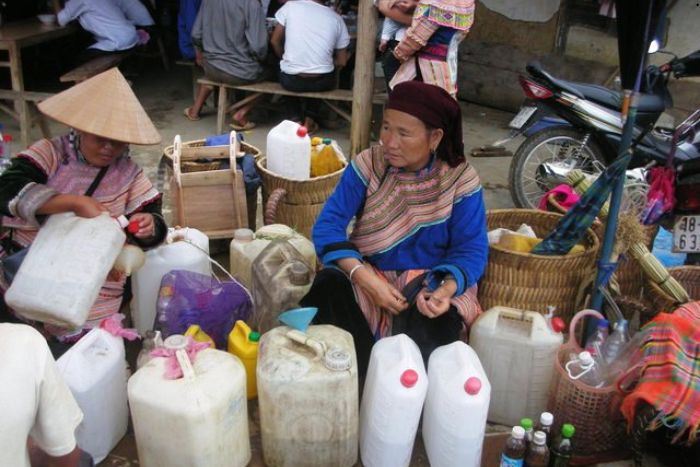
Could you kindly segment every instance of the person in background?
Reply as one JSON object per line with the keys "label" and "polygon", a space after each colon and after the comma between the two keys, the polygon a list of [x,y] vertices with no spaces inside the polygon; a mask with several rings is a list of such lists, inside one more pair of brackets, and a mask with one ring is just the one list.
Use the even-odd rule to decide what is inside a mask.
{"label": "person in background", "polygon": [[[268,36],[265,24],[265,16],[260,0],[203,0],[192,30],[192,39],[195,46],[196,62],[203,67],[205,77],[212,81],[235,85],[250,84],[261,80],[265,77],[263,63],[266,57],[268,48]],[[197,120],[204,103],[213,90],[212,86],[200,85],[193,105],[184,110],[184,116],[190,120]],[[249,130],[255,125],[247,119],[247,114],[253,107],[255,99],[236,112],[233,116],[232,127],[237,130]]]}
{"label": "person in background", "polygon": [[[382,54],[382,66],[387,87],[390,91],[389,84],[391,80],[402,63],[393,55],[393,51],[396,46],[404,37],[406,32],[407,26],[389,17],[385,17],[383,21],[378,49]],[[391,0],[389,4],[390,9],[395,7],[400,13],[405,14],[406,21],[410,24],[410,18],[413,13],[418,2],[417,0]],[[377,6],[377,0],[374,5]]]}
{"label": "person in background", "polygon": [[[318,257],[325,266],[317,275],[309,292],[301,301],[301,306],[318,307],[315,323],[335,325],[353,334],[360,377],[365,375],[373,342],[383,337],[404,332],[419,345],[425,361],[433,349],[464,337],[469,326],[481,311],[477,298],[476,285],[486,266],[488,251],[485,208],[480,180],[474,168],[465,160],[459,104],[442,88],[416,81],[397,84],[390,94],[385,107],[379,145],[373,146],[357,155],[345,171],[334,192],[325,204],[313,228],[312,236]],[[354,217],[352,233],[348,236],[347,229]]]}
{"label": "person in background", "polygon": [[76,443],[75,430],[83,419],[83,415],[69,389],[58,373],[55,362],[43,337],[31,327],[23,324],[0,323],[0,387],[0,466],[24,467],[46,465],[61,467],[75,467],[92,465],[89,455],[81,452]]}
{"label": "person in background", "polygon": [[[281,59],[279,81],[283,88],[295,92],[324,91],[335,89],[337,84],[336,72],[346,64],[349,57],[347,48],[351,42],[346,25],[340,16],[332,9],[324,5],[321,0],[296,0],[287,2],[274,14],[277,22],[269,42],[276,55]],[[311,117],[304,115],[302,110],[302,122],[312,132],[318,127]]]}
{"label": "person in background", "polygon": [[154,22],[145,6],[138,0],[67,0],[62,9],[58,0],[52,0],[59,25],[64,26],[72,21],[77,20],[83,29],[94,35],[95,43],[78,56],[78,62],[85,62],[100,55],[123,52],[147,43],[150,36],[143,28],[153,26]]}
{"label": "person in background", "polygon": [[[106,211],[113,217],[124,215],[139,226],[130,241],[143,248],[155,247],[164,240],[167,230],[161,211],[161,196],[138,165],[129,156],[130,144],[151,145],[162,141],[159,134],[125,79],[116,68],[112,68],[41,102],[38,107],[43,114],[72,128],[70,133],[50,139],[42,139],[16,155],[10,167],[0,175],[0,221],[3,229],[0,236],[0,259],[32,244],[46,215],[71,211],[77,216],[92,218]],[[118,312],[122,302],[126,277],[113,271],[107,278],[90,312],[84,328],[68,329],[45,324],[43,330],[65,344],[75,342],[90,328],[96,326],[104,319]],[[0,298],[8,286],[4,281],[4,274],[0,274]],[[89,197],[85,194],[95,182],[97,187]],[[0,299],[0,310],[6,306]]]}
{"label": "person in background", "polygon": [[193,44],[191,35],[195,20],[201,4],[201,0],[180,0],[178,19],[178,44],[181,54],[184,59],[191,60],[195,60],[195,49]]}
{"label": "person in background", "polygon": [[[474,0],[419,0],[405,35],[393,50],[393,55],[401,64],[389,84],[390,88],[404,81],[417,80],[440,86],[456,99],[457,93],[457,55],[459,44],[464,38],[473,24],[474,14]],[[379,9],[384,15],[406,25],[407,15],[398,8],[397,4],[390,4],[391,0],[379,0]]]}

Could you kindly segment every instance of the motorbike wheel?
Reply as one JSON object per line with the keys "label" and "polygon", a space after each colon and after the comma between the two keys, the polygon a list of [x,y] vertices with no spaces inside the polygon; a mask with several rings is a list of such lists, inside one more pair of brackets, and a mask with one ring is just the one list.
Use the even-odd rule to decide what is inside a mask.
{"label": "motorbike wheel", "polygon": [[571,127],[555,127],[542,130],[528,137],[520,146],[515,153],[511,162],[509,174],[511,196],[517,208],[537,208],[541,198],[548,191],[558,185],[566,182],[566,176],[572,169],[581,169],[584,173],[593,175],[598,174],[606,167],[605,159],[599,146],[590,138],[585,147],[580,147],[585,135],[581,132]]}

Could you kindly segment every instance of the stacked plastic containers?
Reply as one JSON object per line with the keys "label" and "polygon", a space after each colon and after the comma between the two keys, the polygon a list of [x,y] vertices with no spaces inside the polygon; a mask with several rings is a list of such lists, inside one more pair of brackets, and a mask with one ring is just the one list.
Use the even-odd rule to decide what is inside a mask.
{"label": "stacked plastic containers", "polygon": [[92,456],[95,463],[101,462],[117,444],[126,433],[128,421],[127,392],[127,371],[123,338],[114,336],[104,330],[96,328],[85,335],[57,361],[58,370],[67,384],[85,416],[76,433],[78,445]]}
{"label": "stacked plastic containers", "polygon": [[489,381],[474,350],[463,342],[458,341],[438,348],[430,356],[428,366],[428,391],[423,414],[422,433],[427,456],[432,467],[480,467],[482,446],[485,431],[491,388]]}
{"label": "stacked plastic containers", "polygon": [[519,310],[503,307],[495,307],[483,313],[473,324],[470,333],[470,344],[479,357],[492,388],[488,416],[488,421],[509,425],[517,425],[521,418],[540,413],[546,410],[549,387],[552,378],[557,351],[563,340],[562,334],[553,330],[543,315],[536,312]]}
{"label": "stacked plastic containers", "polygon": [[226,352],[210,349],[201,350],[191,362],[185,350],[187,342],[183,336],[173,335],[166,339],[164,346],[174,352],[184,376],[178,379],[169,379],[165,377],[167,357],[154,357],[128,380],[128,395],[140,466],[243,467],[251,460],[247,411],[245,370],[238,358]]}
{"label": "stacked plastic containers", "polygon": [[310,164],[311,144],[307,129],[297,123],[285,120],[270,130],[267,136],[267,155],[266,168],[275,174],[289,179],[306,180],[310,178]]}
{"label": "stacked plastic containers", "polygon": [[249,229],[237,229],[234,233],[234,238],[230,244],[230,272],[237,279],[249,290],[252,290],[252,264],[261,252],[274,240],[286,240],[299,251],[308,265],[314,268],[316,263],[316,256],[313,244],[309,240],[286,225],[278,224],[271,224],[260,228],[254,233]]}
{"label": "stacked plastic containers", "polygon": [[105,213],[90,219],[76,216],[71,212],[51,215],[39,231],[11,285],[4,296],[5,302],[24,318],[71,328],[78,328],[84,324],[104,282],[127,238],[122,229],[129,223],[122,217],[122,224]]}
{"label": "stacked plastic containers", "polygon": [[208,258],[209,246],[209,240],[207,236],[198,230],[189,228],[170,229],[165,244],[146,252],[146,259],[142,268],[134,273],[132,280],[133,294],[131,305],[132,320],[140,335],[144,335],[147,330],[153,330],[161,281],[163,276],[173,270],[186,270],[207,275],[211,273],[211,266]]}
{"label": "stacked plastic containers", "polygon": [[313,270],[306,262],[300,252],[286,240],[274,240],[260,253],[253,263],[252,267],[253,295],[255,307],[254,315],[250,321],[251,327],[262,334],[279,325],[278,318],[280,313],[298,307],[300,301],[310,289],[313,278]]}
{"label": "stacked plastic containers", "polygon": [[428,388],[428,380],[419,348],[405,333],[380,339],[372,348],[363,394],[360,412],[360,450],[362,462],[365,467],[405,467],[409,465],[421,412]]}
{"label": "stacked plastic containers", "polygon": [[357,460],[358,424],[358,394],[357,367],[352,336],[345,331],[330,325],[309,326],[305,333],[285,326],[278,327],[262,335],[260,342],[257,367],[257,381],[263,453],[265,464],[272,467],[306,467],[353,466]]}

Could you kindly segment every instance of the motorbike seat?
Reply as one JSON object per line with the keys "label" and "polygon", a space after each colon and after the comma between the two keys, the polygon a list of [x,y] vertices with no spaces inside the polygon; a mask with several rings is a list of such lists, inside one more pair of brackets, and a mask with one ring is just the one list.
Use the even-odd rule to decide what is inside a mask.
{"label": "motorbike seat", "polygon": [[[527,71],[535,77],[546,80],[553,85],[582,99],[590,100],[613,110],[619,110],[621,105],[623,96],[621,92],[612,90],[603,86],[591,84],[569,81],[560,79],[553,76],[542,68],[541,64],[534,62],[527,65]],[[658,95],[641,93],[638,103],[638,111],[649,113],[661,113],[665,108],[664,99]]]}

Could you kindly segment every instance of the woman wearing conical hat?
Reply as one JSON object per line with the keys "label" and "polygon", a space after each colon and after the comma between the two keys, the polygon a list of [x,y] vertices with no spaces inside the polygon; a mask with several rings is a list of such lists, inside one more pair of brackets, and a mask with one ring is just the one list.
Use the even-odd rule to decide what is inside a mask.
{"label": "woman wearing conical hat", "polygon": [[[135,243],[145,248],[157,245],[164,239],[167,229],[161,213],[161,197],[141,169],[129,156],[129,144],[150,145],[160,143],[161,137],[121,73],[115,67],[41,102],[38,107],[44,114],[70,127],[68,134],[50,139],[42,139],[16,155],[10,167],[0,177],[0,212],[3,230],[0,245],[0,258],[32,243],[45,216],[63,212],[72,212],[81,217],[94,217],[105,211],[114,217],[124,215],[132,221],[138,221],[139,229],[133,236]],[[69,341],[77,339],[83,332],[118,311],[122,300],[125,278],[112,272],[105,283],[90,313],[84,329],[68,330],[46,325],[46,330],[60,340]],[[85,196],[101,172],[102,176],[91,196]],[[4,294],[6,285],[0,273],[0,297]],[[4,302],[0,299],[0,308],[6,308]],[[7,318],[9,310],[0,310]]]}

